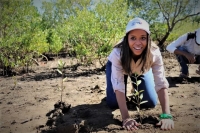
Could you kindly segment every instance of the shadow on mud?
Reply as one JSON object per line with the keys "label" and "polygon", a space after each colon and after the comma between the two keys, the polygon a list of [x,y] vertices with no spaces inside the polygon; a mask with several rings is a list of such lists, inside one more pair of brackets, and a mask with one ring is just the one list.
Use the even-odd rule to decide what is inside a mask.
{"label": "shadow on mud", "polygon": [[[101,75],[105,73],[105,67],[93,69],[90,69],[86,67],[86,69],[81,69],[83,70],[76,68],[80,66],[78,63],[77,65],[67,66],[64,68],[64,77],[74,78],[77,77],[84,76],[86,77],[94,75]],[[47,69],[40,71],[42,72],[36,73],[31,73],[24,76],[22,76],[20,80],[23,81],[40,81],[48,79],[53,79],[61,77],[61,74],[58,73],[56,69],[58,68],[51,68],[53,69],[45,70]]]}
{"label": "shadow on mud", "polygon": [[[68,111],[63,113],[59,108],[55,108],[46,113],[46,117],[48,117],[46,124],[38,126],[37,129],[37,133],[86,133],[102,131],[107,132],[112,132],[113,130],[117,131],[124,130],[121,125],[123,125],[122,124],[121,120],[120,122],[121,116],[116,116],[116,119],[111,112],[115,111],[111,109],[107,106],[106,102],[106,98],[103,98],[99,104],[87,104],[79,105],[72,107],[68,104],[69,110]],[[158,120],[157,116],[147,115],[143,116],[142,117],[142,123],[139,127],[139,128],[144,129],[154,128],[157,126],[155,126],[158,121]],[[139,116],[135,116],[137,122],[141,122]]]}
{"label": "shadow on mud", "polygon": [[200,83],[200,77],[191,77],[187,78],[173,77],[166,77],[166,78],[168,81],[170,86],[168,87],[179,87],[177,86],[175,85],[177,84],[187,84],[196,83]]}
{"label": "shadow on mud", "polygon": [[[55,108],[47,113],[46,115],[48,119],[45,125],[41,125],[37,127],[38,133],[83,133],[96,132],[99,130],[109,131],[109,128],[105,128],[109,125],[112,124],[116,125],[120,125],[122,123],[117,119],[113,118],[112,110],[107,107],[105,98],[104,97],[99,104],[85,104],[72,107],[67,111],[69,112],[61,113],[63,112],[58,110],[60,109],[55,109]],[[120,131],[120,129],[122,127],[118,127]]]}

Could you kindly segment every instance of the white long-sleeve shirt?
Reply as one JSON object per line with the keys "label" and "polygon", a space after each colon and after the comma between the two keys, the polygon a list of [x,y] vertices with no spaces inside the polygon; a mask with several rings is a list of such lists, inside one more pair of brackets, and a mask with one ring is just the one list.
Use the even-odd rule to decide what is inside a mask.
{"label": "white long-sleeve shirt", "polygon": [[[124,75],[125,73],[122,67],[120,57],[120,48],[114,48],[113,50],[108,57],[108,60],[112,62],[112,65],[111,70],[112,68],[111,77],[111,81],[113,86],[114,92],[117,90],[121,92],[125,93]],[[158,91],[163,88],[168,88],[169,86],[168,82],[165,77],[165,73],[163,63],[161,54],[159,49],[157,48],[152,48],[151,51],[151,55],[150,60],[151,58],[152,62],[151,66],[154,77],[155,86],[155,90]],[[140,59],[135,63],[132,59],[131,66],[132,73],[135,73],[140,74],[142,66],[140,63],[141,59]],[[151,68],[148,68],[147,72]]]}
{"label": "white long-sleeve shirt", "polygon": [[181,46],[185,46],[185,47],[187,50],[189,52],[196,55],[200,55],[200,46],[196,44],[195,39],[196,38],[187,40],[188,35],[187,33],[181,36],[176,40],[169,44],[166,48],[170,53],[174,53],[174,52],[177,48],[177,47]]}

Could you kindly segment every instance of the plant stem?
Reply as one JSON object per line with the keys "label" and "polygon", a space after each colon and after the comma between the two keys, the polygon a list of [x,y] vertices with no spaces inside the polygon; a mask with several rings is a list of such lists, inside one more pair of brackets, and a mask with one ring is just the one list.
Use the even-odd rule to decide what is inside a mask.
{"label": "plant stem", "polygon": [[62,72],[61,85],[61,102],[62,104],[62,99],[63,87],[63,76],[64,78],[63,74],[63,70]]}
{"label": "plant stem", "polygon": [[135,80],[136,78],[136,83],[137,89],[136,87],[138,94],[136,98],[137,100],[138,112],[140,119],[141,124],[142,122],[142,120],[140,110],[140,101],[141,103],[140,98],[140,94],[138,88],[139,85],[137,84],[138,78],[137,80],[138,77],[136,75]]}

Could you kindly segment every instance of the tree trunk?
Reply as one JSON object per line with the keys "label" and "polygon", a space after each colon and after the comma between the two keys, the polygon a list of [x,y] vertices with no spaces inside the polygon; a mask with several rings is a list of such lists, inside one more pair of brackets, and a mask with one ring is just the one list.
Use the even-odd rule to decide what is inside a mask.
{"label": "tree trunk", "polygon": [[164,43],[168,37],[170,33],[169,31],[168,31],[163,38],[159,41],[158,45],[162,53],[163,52],[165,51],[164,47]]}

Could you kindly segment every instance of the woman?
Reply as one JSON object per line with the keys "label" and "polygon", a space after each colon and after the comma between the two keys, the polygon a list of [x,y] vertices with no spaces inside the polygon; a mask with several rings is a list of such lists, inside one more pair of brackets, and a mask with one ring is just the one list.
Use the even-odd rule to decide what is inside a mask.
{"label": "woman", "polygon": [[[143,101],[149,101],[143,105],[146,107],[155,107],[157,103],[157,95],[158,97],[162,108],[161,121],[156,125],[161,125],[161,129],[165,130],[169,130],[174,128],[174,123],[171,116],[169,106],[169,102],[168,91],[167,89],[169,85],[165,77],[163,63],[161,54],[158,47],[151,43],[150,37],[149,24],[144,20],[140,18],[134,18],[127,24],[126,29],[126,34],[124,38],[115,46],[113,50],[108,57],[108,61],[106,65],[106,69],[107,91],[106,89],[107,99],[106,97],[107,105],[111,108],[119,108],[122,116],[123,123],[123,127],[128,130],[137,130],[138,123],[134,119],[130,118],[127,107],[126,102],[126,91],[127,77],[130,75],[132,82],[136,82],[134,79],[133,74],[136,73],[141,76],[137,79],[142,81],[138,88],[140,90],[144,90],[143,95]],[[135,88],[135,84],[133,84],[134,89]]]}

